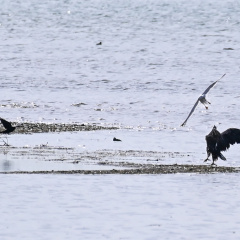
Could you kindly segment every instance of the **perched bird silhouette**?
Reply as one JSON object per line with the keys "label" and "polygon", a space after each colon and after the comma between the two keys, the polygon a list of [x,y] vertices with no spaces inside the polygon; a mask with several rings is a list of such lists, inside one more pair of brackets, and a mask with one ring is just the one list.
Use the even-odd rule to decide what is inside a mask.
{"label": "perched bird silhouette", "polygon": [[225,73],[222,77],[210,85],[202,94],[197,100],[195,104],[189,114],[186,120],[185,120],[181,126],[184,126],[194,111],[200,101],[203,105],[204,105],[207,110],[208,108],[206,104],[210,104],[211,103],[207,101],[206,98],[207,93],[209,92],[212,87],[214,87],[215,84],[226,75]]}
{"label": "perched bird silhouette", "polygon": [[3,126],[6,130],[1,132],[0,133],[3,134],[7,134],[14,131],[16,127],[13,127],[11,123],[2,118],[0,118],[0,120]]}
{"label": "perched bird silhouette", "polygon": [[212,156],[212,161],[213,161],[211,165],[215,165],[215,161],[217,161],[218,157],[223,160],[227,159],[222,155],[221,151],[225,151],[230,148],[230,144],[232,145],[236,143],[240,143],[240,129],[232,128],[230,128],[225,131],[221,133],[217,130],[216,126],[214,126],[211,132],[205,137],[207,145],[207,158],[203,161],[205,162],[210,159],[209,158],[211,154]]}

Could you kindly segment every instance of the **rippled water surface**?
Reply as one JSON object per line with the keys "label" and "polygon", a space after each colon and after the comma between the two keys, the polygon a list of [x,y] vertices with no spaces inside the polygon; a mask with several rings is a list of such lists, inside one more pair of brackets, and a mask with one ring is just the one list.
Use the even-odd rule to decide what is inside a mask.
{"label": "rippled water surface", "polygon": [[[189,122],[189,127],[207,131],[215,123],[222,123],[224,128],[236,124],[238,113],[239,61],[239,19],[238,15],[239,5],[236,1],[227,1],[220,3],[209,1],[133,1],[99,1],[75,1],[26,1],[22,2],[10,1],[2,5],[1,13],[1,46],[1,101],[2,113],[7,119],[16,120],[59,122],[89,122],[106,123],[135,126],[142,125],[149,128],[169,129],[178,128],[186,117],[197,97],[210,83],[218,79],[223,73],[227,73],[226,77],[216,86],[209,97],[213,104],[207,112],[200,106]],[[102,45],[95,45],[101,41]]]}
{"label": "rippled water surface", "polygon": [[239,194],[239,176],[232,174],[195,175],[183,174],[175,175],[107,175],[103,176],[65,175],[0,175],[1,193],[1,202],[0,237],[5,240],[14,238],[23,239],[77,239],[81,238],[88,239],[159,239],[159,235],[163,239],[239,239],[240,235],[239,228],[240,221]]}
{"label": "rippled water surface", "polygon": [[[95,156],[96,151],[153,151],[157,155],[147,156],[150,160],[159,159],[165,164],[185,163],[200,164],[205,157],[205,137],[215,124],[220,131],[239,126],[239,70],[240,40],[239,2],[231,0],[223,1],[149,0],[107,1],[99,0],[79,1],[73,0],[27,1],[6,1],[0,5],[0,69],[1,87],[0,116],[14,122],[77,123],[117,126],[120,130],[50,134],[11,134],[7,140],[12,148],[1,147],[0,170],[39,170],[44,166],[48,169],[55,169],[54,162],[44,161],[54,156],[53,149],[63,146],[74,150],[57,152],[57,158],[69,160],[58,168],[70,169],[82,166],[72,164],[75,160],[90,153]],[[1,239],[23,238],[28,239],[79,239],[81,233],[84,239],[157,239],[160,235],[165,239],[190,239],[194,238],[213,239],[237,239],[239,226],[238,187],[238,175],[188,176],[88,176],[34,176],[33,181],[31,176],[14,176],[1,176],[2,198]],[[200,94],[213,82],[225,73],[225,77],[210,91],[208,99],[211,103],[208,110],[199,105],[185,127],[180,127]],[[238,146],[233,146],[225,155],[228,162],[218,161],[219,165],[240,166]],[[38,147],[46,144],[49,148],[40,159],[30,154]],[[176,152],[176,158],[162,157],[165,152]],[[113,137],[123,139],[120,143],[111,142]],[[15,146],[23,154],[16,157]],[[137,161],[147,161],[142,158]]]}
{"label": "rippled water surface", "polygon": [[[202,161],[205,150],[205,136],[215,124],[220,131],[239,126],[239,83],[238,79],[239,67],[239,4],[235,1],[226,1],[222,3],[211,1],[133,1],[98,1],[47,1],[9,1],[2,5],[0,14],[1,88],[1,116],[11,121],[22,122],[22,121],[60,123],[95,123],[99,125],[114,125],[124,129],[131,129],[139,133],[137,138],[141,140],[140,146],[156,146],[155,150],[169,151],[194,152],[196,162]],[[199,95],[204,91],[209,84],[221,77],[224,73],[228,74],[210,91],[209,98],[211,104],[208,110],[199,105],[185,127],[179,127],[187,116]],[[235,145],[225,156],[238,164]],[[88,139],[80,134],[78,142],[88,145]],[[124,130],[120,136],[131,145]],[[48,142],[48,138],[43,138],[40,144]],[[96,133],[94,138],[101,138],[101,133]],[[21,136],[19,134],[16,141],[20,142]],[[72,145],[78,144],[75,140]],[[102,41],[102,45],[96,44]]]}

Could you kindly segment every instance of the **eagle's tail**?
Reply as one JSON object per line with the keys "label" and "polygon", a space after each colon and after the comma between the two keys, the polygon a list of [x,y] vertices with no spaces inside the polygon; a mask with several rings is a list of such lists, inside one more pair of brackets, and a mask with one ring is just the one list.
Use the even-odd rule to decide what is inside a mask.
{"label": "eagle's tail", "polygon": [[219,156],[221,159],[225,161],[226,159],[220,152]]}

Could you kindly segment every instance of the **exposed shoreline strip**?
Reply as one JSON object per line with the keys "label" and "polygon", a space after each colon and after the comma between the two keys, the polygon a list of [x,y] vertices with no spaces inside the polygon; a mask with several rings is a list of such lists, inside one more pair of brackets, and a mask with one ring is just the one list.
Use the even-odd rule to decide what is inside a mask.
{"label": "exposed shoreline strip", "polygon": [[118,127],[114,126],[101,126],[93,124],[74,124],[54,123],[30,123],[26,122],[20,123],[16,122],[12,122],[13,127],[14,126],[19,126],[10,134],[23,133],[27,134],[34,133],[39,133],[58,132],[63,132],[82,131],[87,131],[106,130],[115,130],[119,129]]}
{"label": "exposed shoreline strip", "polygon": [[109,174],[166,174],[189,173],[207,174],[220,173],[238,173],[240,172],[240,168],[238,167],[224,167],[212,166],[206,165],[208,166],[196,165],[178,165],[174,164],[176,165],[156,165],[149,167],[142,167],[126,169],[99,170],[78,170],[44,171],[22,171],[4,172],[0,172],[0,174],[84,174],[94,175]]}

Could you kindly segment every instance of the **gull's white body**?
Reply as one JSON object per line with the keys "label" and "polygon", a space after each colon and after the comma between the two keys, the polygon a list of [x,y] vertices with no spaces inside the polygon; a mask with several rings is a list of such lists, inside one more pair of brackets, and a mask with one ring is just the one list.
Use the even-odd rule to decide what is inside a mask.
{"label": "gull's white body", "polygon": [[184,126],[194,111],[200,101],[203,105],[204,105],[206,109],[208,109],[207,104],[209,104],[211,103],[207,101],[206,98],[207,93],[209,92],[212,87],[214,87],[215,84],[226,75],[225,73],[222,77],[210,85],[202,94],[197,100],[189,114],[187,118],[183,123],[181,126]]}

